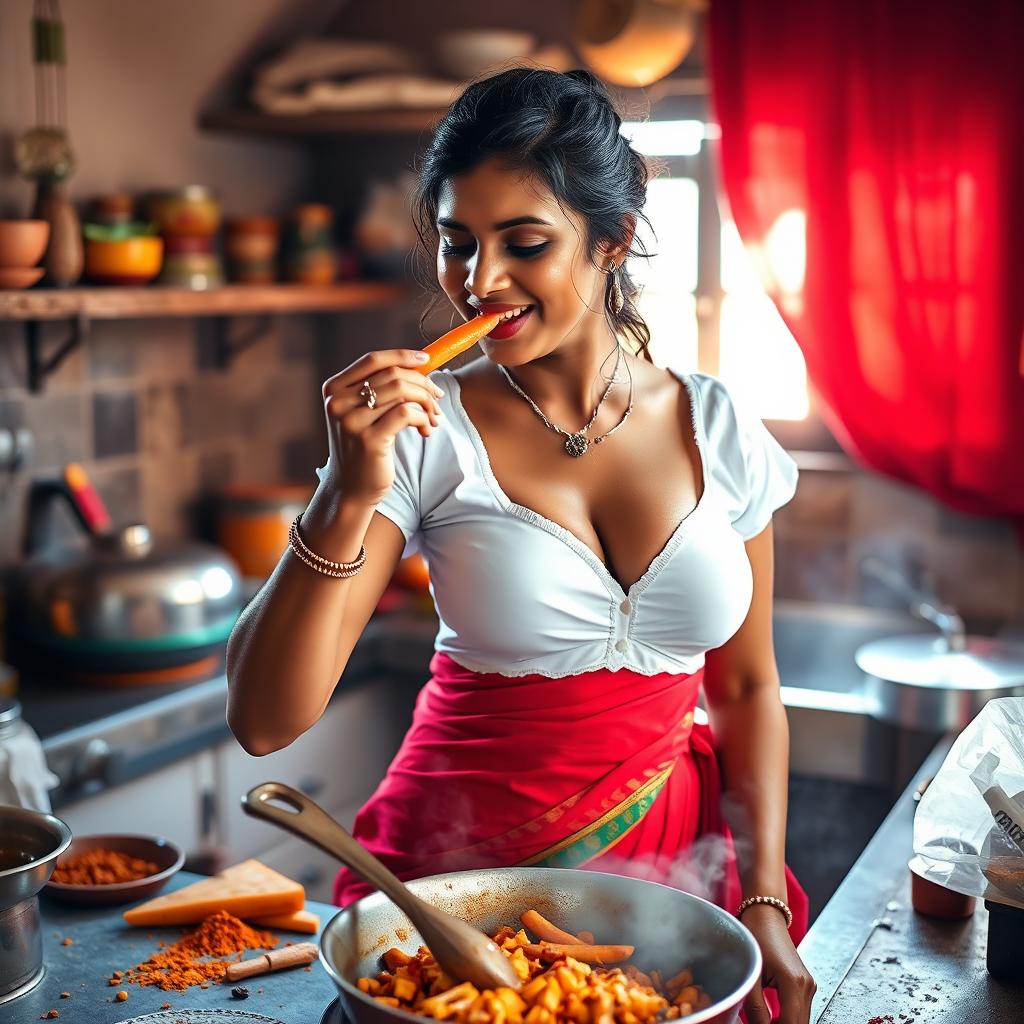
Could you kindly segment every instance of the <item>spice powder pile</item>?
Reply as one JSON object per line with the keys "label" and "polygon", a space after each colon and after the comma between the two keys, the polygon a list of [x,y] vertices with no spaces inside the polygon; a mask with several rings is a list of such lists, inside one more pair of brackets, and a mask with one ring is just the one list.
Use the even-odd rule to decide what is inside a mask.
{"label": "spice powder pile", "polygon": [[159,869],[155,863],[132,857],[122,852],[103,849],[93,849],[60,861],[53,872],[52,880],[61,884],[88,885],[115,884],[137,880],[157,873]]}
{"label": "spice powder pile", "polygon": [[272,949],[279,941],[270,931],[262,931],[252,928],[226,911],[219,911],[206,919],[196,929],[128,971],[119,980],[142,986],[157,985],[161,990],[181,990],[219,980],[224,974],[230,962],[241,959],[241,953],[248,949]]}

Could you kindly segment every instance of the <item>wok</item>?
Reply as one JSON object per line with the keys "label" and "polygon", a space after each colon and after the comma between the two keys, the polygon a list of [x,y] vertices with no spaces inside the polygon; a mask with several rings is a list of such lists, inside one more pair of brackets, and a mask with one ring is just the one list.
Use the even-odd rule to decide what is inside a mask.
{"label": "wok", "polygon": [[[422,898],[490,933],[502,924],[516,925],[521,912],[533,908],[567,931],[591,930],[598,942],[633,944],[637,951],[630,962],[644,970],[659,969],[667,978],[688,967],[697,983],[715,1000],[710,1007],[682,1019],[687,1024],[734,1024],[743,1001],[761,972],[761,953],[749,932],[731,915],[699,897],[649,881],[582,870],[516,867],[462,871],[427,877],[406,884]],[[338,913],[324,929],[320,942],[320,958],[337,988],[341,1000],[355,1024],[391,1024],[430,1020],[377,1002],[356,988],[357,977],[376,975],[381,969],[381,955],[392,946],[412,955],[423,942],[409,921],[382,893],[373,893]]]}

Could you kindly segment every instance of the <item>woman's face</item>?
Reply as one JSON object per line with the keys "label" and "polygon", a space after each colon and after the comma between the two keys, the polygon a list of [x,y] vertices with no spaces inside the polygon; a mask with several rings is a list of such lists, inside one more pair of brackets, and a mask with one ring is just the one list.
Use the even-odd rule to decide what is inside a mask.
{"label": "woman's face", "polygon": [[439,193],[437,270],[439,283],[455,307],[466,317],[529,306],[524,313],[499,325],[481,344],[484,353],[493,360],[508,365],[522,364],[550,353],[566,341],[574,343],[607,332],[603,311],[604,276],[587,257],[585,221],[574,211],[562,209],[548,189],[533,176],[491,160],[447,181]]}

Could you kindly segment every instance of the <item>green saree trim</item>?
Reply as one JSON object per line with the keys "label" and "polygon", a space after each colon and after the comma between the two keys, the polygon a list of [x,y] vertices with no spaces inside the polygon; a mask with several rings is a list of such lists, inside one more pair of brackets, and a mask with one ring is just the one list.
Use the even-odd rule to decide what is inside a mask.
{"label": "green saree trim", "polygon": [[639,824],[658,796],[673,771],[670,764],[625,800],[594,822],[565,839],[523,862],[523,866],[578,868],[595,859],[611,849]]}

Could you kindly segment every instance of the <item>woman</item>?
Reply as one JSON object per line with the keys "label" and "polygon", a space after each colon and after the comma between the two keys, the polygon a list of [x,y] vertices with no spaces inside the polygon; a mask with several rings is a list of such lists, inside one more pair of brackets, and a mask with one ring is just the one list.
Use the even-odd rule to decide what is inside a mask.
{"label": "woman", "polygon": [[[771,640],[772,512],[794,493],[796,468],[757,420],[738,411],[717,379],[667,372],[649,362],[647,330],[633,304],[635,290],[623,267],[646,195],[647,167],[619,133],[620,120],[602,86],[591,74],[518,68],[471,85],[443,119],[422,165],[416,220],[445,295],[463,318],[503,311],[509,318],[479,344],[484,354],[456,370],[418,374],[415,350],[371,351],[324,384],[330,456],[275,574],[241,617],[228,646],[229,720],[237,739],[254,755],[284,747],[317,720],[400,557],[421,549],[427,559],[441,624],[428,682],[418,698],[413,725],[380,787],[355,819],[355,834],[404,879],[461,868],[518,864],[564,865],[644,875],[702,891],[742,916],[764,953],[764,982],[777,988],[785,1021],[806,1023],[814,987],[793,946],[807,926],[806,898],[784,865],[788,734]],[[334,888],[343,906],[366,890],[344,869]],[[746,1005],[749,1022],[769,1020],[759,986]],[[693,721],[702,685],[714,733]],[[727,802],[736,843],[722,816]]]}

